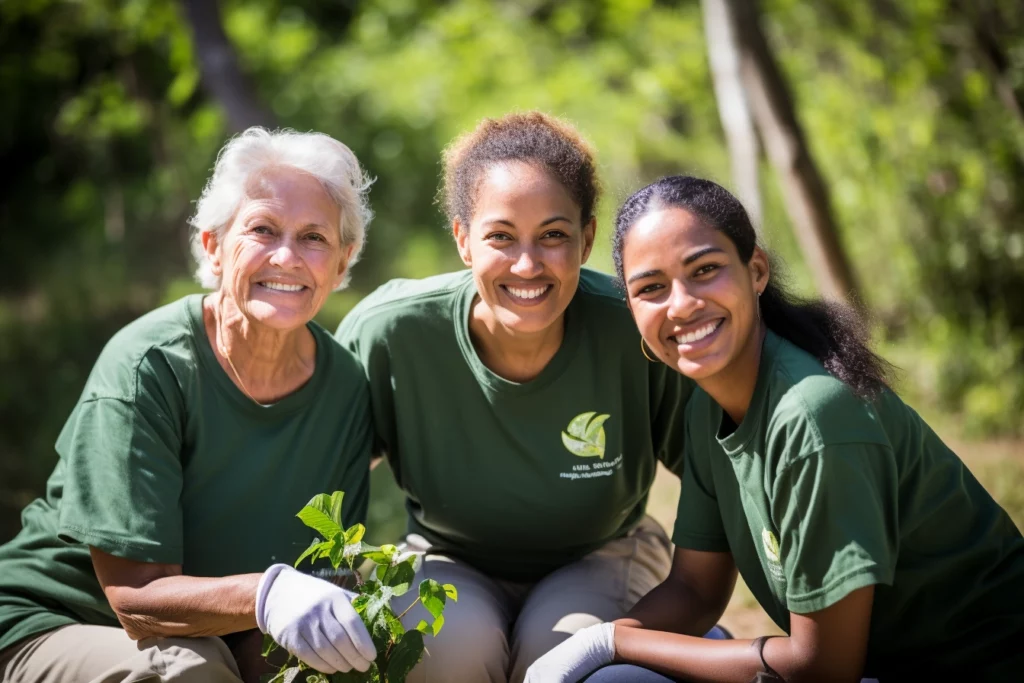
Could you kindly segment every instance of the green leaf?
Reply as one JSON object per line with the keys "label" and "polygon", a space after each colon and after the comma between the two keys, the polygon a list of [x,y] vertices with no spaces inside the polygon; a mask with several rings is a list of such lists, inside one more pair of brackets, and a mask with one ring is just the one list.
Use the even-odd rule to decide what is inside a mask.
{"label": "green leaf", "polygon": [[344,491],[336,491],[330,496],[329,503],[329,514],[331,519],[340,527],[342,527],[342,504],[344,496]]}
{"label": "green leaf", "polygon": [[329,550],[330,542],[321,541],[319,538],[314,538],[310,545],[298,558],[294,563],[293,567],[298,567],[303,560],[312,555],[313,556],[312,560],[314,561],[318,558],[321,551]]}
{"label": "green leaf", "polygon": [[339,531],[333,538],[331,542],[328,556],[333,568],[337,570],[343,562],[345,549],[343,533]]}
{"label": "green leaf", "polygon": [[303,523],[317,531],[324,539],[331,539],[338,533],[342,531],[341,526],[331,518],[331,497],[326,494],[319,494],[311,499],[300,511],[297,516]]}
{"label": "green leaf", "polygon": [[360,554],[364,557],[378,564],[390,564],[393,557],[397,551],[397,546],[390,544],[386,544],[377,549],[361,552]]}
{"label": "green leaf", "polygon": [[448,599],[457,602],[458,598],[457,588],[452,584],[443,584],[442,588],[443,588]]}
{"label": "green leaf", "polygon": [[446,597],[445,589],[436,580],[430,579],[425,579],[420,583],[419,590],[419,595],[424,606],[430,614],[436,618],[440,616],[444,612]]}
{"label": "green leaf", "polygon": [[386,669],[387,683],[403,683],[410,672],[421,659],[424,651],[423,634],[417,629],[406,633],[398,643],[393,647]]}
{"label": "green leaf", "polygon": [[404,561],[396,565],[388,567],[381,578],[381,582],[392,589],[392,595],[397,596],[405,594],[410,588],[415,576],[415,572],[410,561]]}
{"label": "green leaf", "polygon": [[439,615],[441,616],[437,616],[432,625],[432,635],[437,636],[442,629],[445,622],[443,615]]}
{"label": "green leaf", "polygon": [[405,627],[391,609],[389,607],[386,612],[382,610],[389,631],[393,640],[396,641],[400,639],[406,632]]}
{"label": "green leaf", "polygon": [[370,631],[374,645],[378,653],[384,653],[388,651],[393,640],[393,635],[390,625],[390,621],[396,618],[390,607],[385,605],[380,608],[371,624]]}
{"label": "green leaf", "polygon": [[344,538],[344,543],[347,545],[358,543],[361,541],[365,534],[365,526],[361,524],[356,524],[345,531]]}
{"label": "green leaf", "polygon": [[421,620],[414,629],[422,633],[426,633],[432,627],[425,620]]}
{"label": "green leaf", "polygon": [[378,613],[381,609],[389,606],[393,592],[391,588],[387,586],[380,585],[378,590],[366,595],[367,599],[364,612],[364,621],[370,624],[375,623]]}

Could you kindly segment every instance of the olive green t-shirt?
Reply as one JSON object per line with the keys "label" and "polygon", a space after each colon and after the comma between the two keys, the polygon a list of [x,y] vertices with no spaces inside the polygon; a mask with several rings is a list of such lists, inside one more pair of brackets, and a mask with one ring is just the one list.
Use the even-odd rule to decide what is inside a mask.
{"label": "olive green t-shirt", "polygon": [[989,665],[1015,652],[1024,652],[1016,637],[1024,633],[1024,540],[1007,515],[921,418],[889,390],[871,402],[858,398],[847,385],[826,372],[814,357],[769,331],[765,340],[755,391],[745,419],[729,434],[731,421],[706,393],[697,389],[687,409],[686,465],[673,541],[677,546],[694,550],[731,552],[745,582],[772,619],[788,633],[791,613],[804,614],[823,610],[859,588],[875,585],[866,674],[908,676],[913,680],[929,671],[949,672],[970,669],[972,680],[999,680]]}
{"label": "olive green t-shirt", "polygon": [[130,560],[181,565],[185,575],[214,577],[262,571],[275,562],[292,563],[315,536],[294,516],[316,493],[345,490],[344,513],[347,523],[362,521],[366,513],[372,428],[366,380],[358,363],[317,324],[309,324],[317,345],[315,370],[310,380],[295,392],[269,407],[257,405],[238,390],[218,363],[203,326],[201,294],[159,308],[125,327],[110,340],[95,364],[81,396],[57,441],[58,463],[48,482],[45,496],[31,503],[22,514],[23,531],[0,549],[0,649],[33,634],[74,623],[118,625],[94,575],[88,545]]}
{"label": "olive green t-shirt", "polygon": [[410,529],[443,551],[497,578],[530,582],[628,532],[642,517],[659,458],[675,469],[681,464],[683,408],[693,384],[661,365],[648,362],[640,351],[640,339],[620,293],[609,276],[584,269],[577,292],[567,308],[563,344],[534,380],[519,384],[499,377],[482,363],[469,336],[469,315],[476,291],[470,270],[418,280],[392,280],[362,301],[342,322],[335,336],[361,360],[369,380],[379,452],[386,452],[398,483],[407,496]]}

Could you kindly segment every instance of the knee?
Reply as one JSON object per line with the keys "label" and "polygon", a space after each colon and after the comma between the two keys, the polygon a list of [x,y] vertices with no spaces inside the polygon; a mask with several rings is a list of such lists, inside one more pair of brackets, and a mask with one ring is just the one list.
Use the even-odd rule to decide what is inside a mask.
{"label": "knee", "polygon": [[152,648],[154,654],[152,661],[159,671],[162,681],[174,681],[178,683],[187,683],[205,681],[214,681],[218,683],[238,683],[241,679],[234,657],[224,641],[217,637],[204,637],[202,638],[169,638],[151,639],[155,642],[140,641],[140,646],[144,645]]}

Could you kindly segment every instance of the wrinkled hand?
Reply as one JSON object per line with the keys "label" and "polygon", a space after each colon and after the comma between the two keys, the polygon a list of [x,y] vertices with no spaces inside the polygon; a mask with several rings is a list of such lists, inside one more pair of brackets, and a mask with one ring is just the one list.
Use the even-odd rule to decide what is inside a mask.
{"label": "wrinkled hand", "polygon": [[582,629],[534,662],[526,672],[525,683],[576,683],[594,671],[613,662],[615,656],[614,637],[614,625],[610,623],[602,623]]}
{"label": "wrinkled hand", "polygon": [[308,665],[324,673],[345,672],[352,670],[366,671],[377,655],[371,637],[351,603],[354,594],[328,582],[302,573],[285,564],[275,564],[265,571],[259,583],[256,595],[256,618],[260,630],[271,635],[276,642]]}

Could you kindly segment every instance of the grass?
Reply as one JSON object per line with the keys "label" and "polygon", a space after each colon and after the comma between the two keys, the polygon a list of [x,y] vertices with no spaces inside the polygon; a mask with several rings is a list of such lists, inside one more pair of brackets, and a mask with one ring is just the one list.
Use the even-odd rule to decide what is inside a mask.
{"label": "grass", "polygon": [[[960,437],[959,425],[954,421],[944,420],[932,424],[949,447],[961,457],[975,476],[1012,517],[1018,528],[1024,529],[1024,441],[1011,439],[979,441],[969,440]],[[760,607],[741,578],[721,623],[738,637],[751,638],[761,635],[780,634],[780,630]],[[678,479],[663,468],[659,469],[649,501],[648,512],[671,532],[674,524],[680,485]]]}

